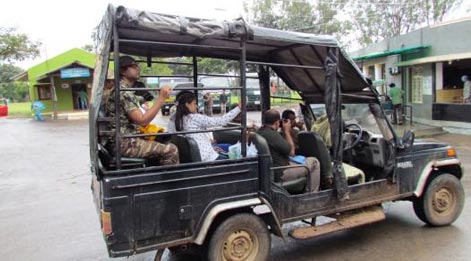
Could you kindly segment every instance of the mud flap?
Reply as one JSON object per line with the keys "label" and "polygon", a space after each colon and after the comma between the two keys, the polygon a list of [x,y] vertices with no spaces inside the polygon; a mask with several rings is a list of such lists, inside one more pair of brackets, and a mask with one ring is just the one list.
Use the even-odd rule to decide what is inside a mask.
{"label": "mud flap", "polygon": [[316,237],[338,231],[344,230],[355,227],[376,222],[380,221],[385,219],[385,215],[382,206],[373,206],[342,213],[333,217],[337,220],[320,226],[313,226],[298,228],[291,231],[289,233],[290,236],[296,239],[306,239]]}

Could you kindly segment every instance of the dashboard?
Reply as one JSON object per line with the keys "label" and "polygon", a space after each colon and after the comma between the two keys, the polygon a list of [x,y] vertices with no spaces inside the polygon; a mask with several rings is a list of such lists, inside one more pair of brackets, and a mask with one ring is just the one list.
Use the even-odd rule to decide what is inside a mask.
{"label": "dashboard", "polygon": [[387,150],[387,143],[381,135],[374,134],[368,131],[362,131],[360,142],[352,149],[352,155],[355,162],[380,167],[384,167],[386,158],[385,153]]}

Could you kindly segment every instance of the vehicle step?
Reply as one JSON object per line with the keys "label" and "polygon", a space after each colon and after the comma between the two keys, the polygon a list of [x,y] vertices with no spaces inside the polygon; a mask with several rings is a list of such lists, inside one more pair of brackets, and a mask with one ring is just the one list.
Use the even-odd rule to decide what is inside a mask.
{"label": "vehicle step", "polygon": [[337,231],[345,230],[351,228],[380,221],[385,219],[385,215],[382,206],[373,206],[351,211],[346,212],[335,216],[335,221],[325,224],[317,226],[311,226],[298,228],[291,231],[289,233],[290,236],[296,239],[306,239],[316,237]]}

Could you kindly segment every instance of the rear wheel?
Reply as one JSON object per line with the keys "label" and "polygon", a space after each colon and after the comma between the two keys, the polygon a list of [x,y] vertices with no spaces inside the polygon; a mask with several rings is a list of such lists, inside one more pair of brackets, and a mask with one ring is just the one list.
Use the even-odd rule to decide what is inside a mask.
{"label": "rear wheel", "polygon": [[453,223],[459,216],[463,208],[464,202],[464,190],[461,183],[458,178],[450,174],[442,174],[433,179],[428,185],[423,195],[414,201],[414,210],[418,218],[429,225],[434,226],[444,226]]}
{"label": "rear wheel", "polygon": [[248,214],[244,213],[235,215],[227,219],[219,225],[210,239],[208,249],[208,260],[213,261],[240,261],[244,260],[249,261],[267,260],[270,254],[271,238],[266,225],[259,217],[253,214]]}

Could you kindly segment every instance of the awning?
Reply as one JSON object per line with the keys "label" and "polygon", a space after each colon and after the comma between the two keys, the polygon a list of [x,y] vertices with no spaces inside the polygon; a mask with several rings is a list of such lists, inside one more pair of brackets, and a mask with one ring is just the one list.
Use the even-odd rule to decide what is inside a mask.
{"label": "awning", "polygon": [[396,66],[406,66],[418,64],[431,63],[436,62],[449,61],[465,59],[471,59],[471,52],[465,52],[467,53],[463,53],[451,54],[443,55],[427,57],[416,59],[405,61],[399,62],[394,65]]}
{"label": "awning", "polygon": [[65,68],[69,68],[71,66],[76,65],[81,66],[85,68],[91,69],[95,69],[94,68],[84,64],[79,61],[75,61],[71,63],[54,69],[48,72],[41,75],[38,75],[36,78],[37,81],[50,77],[48,76],[56,74],[59,75],[60,71],[61,70]]}
{"label": "awning", "polygon": [[356,61],[363,60],[371,59],[375,58],[387,56],[413,52],[428,48],[431,46],[414,46],[416,47],[411,47],[396,49],[389,51],[388,51],[373,53],[367,55],[355,57],[352,59]]}

